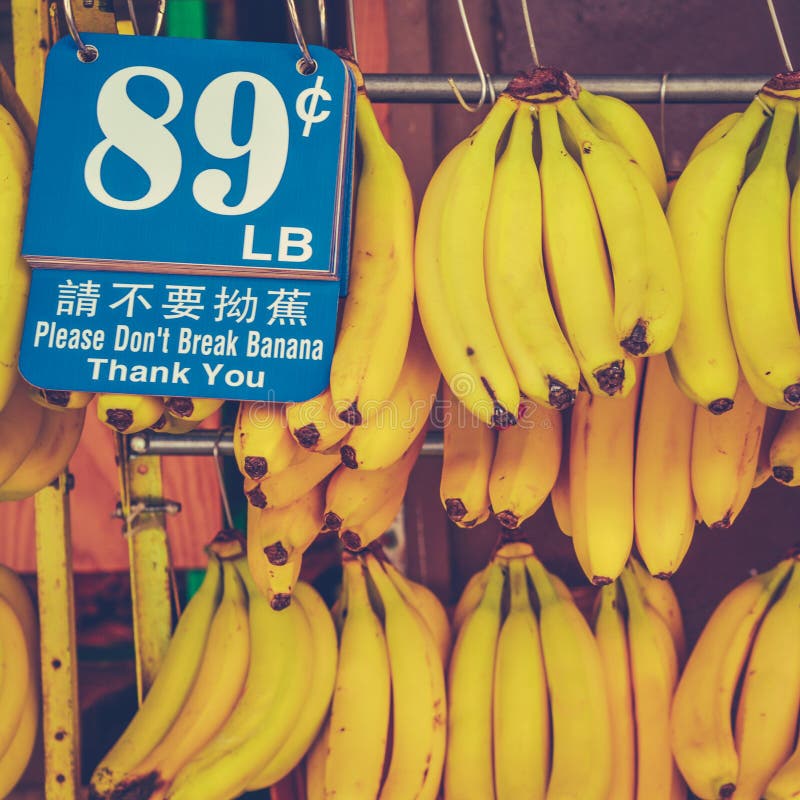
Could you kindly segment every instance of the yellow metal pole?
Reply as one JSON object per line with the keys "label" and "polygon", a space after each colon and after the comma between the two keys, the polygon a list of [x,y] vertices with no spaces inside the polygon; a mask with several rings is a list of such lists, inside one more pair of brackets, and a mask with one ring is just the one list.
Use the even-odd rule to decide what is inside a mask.
{"label": "yellow metal pole", "polygon": [[45,795],[48,800],[75,800],[80,791],[80,721],[78,695],[73,583],[67,474],[63,473],[56,483],[37,493],[35,497],[35,521],[43,703],[43,733],[45,757]]}
{"label": "yellow metal pole", "polygon": [[[163,504],[163,488],[160,458],[156,456],[126,458],[127,483],[131,510],[127,517],[130,521],[127,531],[136,659],[137,688],[140,702],[146,694],[158,671],[170,640],[172,628],[171,584],[171,569],[166,528],[165,514],[161,512],[141,511],[136,510]],[[123,497],[123,515],[126,503]]]}

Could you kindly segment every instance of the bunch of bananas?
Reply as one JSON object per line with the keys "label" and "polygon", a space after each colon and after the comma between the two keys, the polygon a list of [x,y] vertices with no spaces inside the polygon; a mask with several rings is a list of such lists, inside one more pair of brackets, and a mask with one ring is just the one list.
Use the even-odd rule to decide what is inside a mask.
{"label": "bunch of bananas", "polygon": [[[486,569],[470,579],[454,613],[454,626],[458,631],[449,667],[448,688],[449,719],[444,797],[510,798],[545,798],[578,797],[588,800],[609,799],[613,762],[611,721],[600,650],[590,628],[565,585],[542,566],[527,543],[517,542],[502,546]],[[529,578],[536,594],[532,603]]]}
{"label": "bunch of bananas", "polygon": [[281,614],[272,609],[255,585],[243,557],[235,557],[236,543],[227,543],[225,560],[212,554],[203,584],[184,610],[156,678],[143,703],[125,732],[97,767],[91,779],[91,798],[104,798],[175,798],[179,800],[222,800],[236,797],[246,790],[271,786],[295,768],[313,742],[331,702],[338,656],[336,634],[330,612],[318,593],[308,584],[300,581],[294,589],[295,602]]}
{"label": "bunch of bananas", "polygon": [[85,417],[85,409],[53,406],[45,406],[35,401],[27,384],[20,379],[13,387],[5,405],[0,412],[0,439],[4,443],[0,453],[0,501],[20,500],[31,496],[54,481],[65,468],[79,441]]}
{"label": "bunch of bananas", "polygon": [[0,564],[0,710],[0,798],[6,798],[17,784],[25,771],[32,754],[39,724],[39,653],[37,616],[27,590],[16,573]]}
{"label": "bunch of bananas", "polygon": [[[224,400],[205,398],[145,396],[140,395],[99,393],[97,397],[97,416],[100,421],[117,433],[133,434],[146,429],[169,434],[181,434],[191,431],[221,408]],[[57,395],[78,395],[79,399],[72,402],[82,402],[87,396],[86,403],[93,397],[84,393],[72,393],[58,392]]]}
{"label": "bunch of bananas", "polygon": [[685,657],[685,639],[680,608],[668,582],[654,579],[632,558],[618,582],[602,587],[596,599],[594,629],[603,665],[609,703],[613,757],[611,787],[607,796],[616,800],[654,799],[687,800],[686,787],[673,761],[670,743],[670,710],[681,664]]}
{"label": "bunch of bananas", "polygon": [[645,123],[632,108],[621,101],[582,90],[570,75],[550,67],[515,76],[479,127],[449,153],[432,177],[422,204],[416,239],[416,289],[421,318],[435,358],[453,394],[480,420],[501,429],[515,425],[519,418],[520,396],[559,410],[573,404],[581,381],[593,395],[627,397],[636,381],[633,357],[666,352],[674,341],[683,305],[679,269],[662,206],[666,199],[666,180],[657,147]]}
{"label": "bunch of bananas", "polygon": [[435,800],[439,795],[448,732],[445,671],[450,645],[450,629],[447,615],[435,595],[421,585],[408,580],[389,564],[378,550],[361,555],[345,553],[343,563],[343,589],[335,609],[340,631],[340,655],[329,719],[306,761],[307,800],[341,799],[412,798]]}
{"label": "bunch of bananas", "polygon": [[693,793],[703,800],[720,800],[733,797],[739,800],[786,800],[800,796],[800,747],[796,747],[800,694],[800,572],[795,555],[784,560],[768,572],[754,575],[731,591],[713,612],[688,660],[676,692],[672,708],[671,741],[676,762]]}
{"label": "bunch of bananas", "polygon": [[666,212],[683,276],[685,303],[678,334],[668,358],[679,386],[693,401],[718,415],[732,409],[740,386],[740,370],[759,403],[788,411],[800,407],[800,333],[797,325],[792,275],[797,285],[800,266],[800,195],[796,181],[800,159],[796,138],[798,85],[796,75],[777,75],[764,86],[744,112],[723,118],[700,142],[675,186]]}

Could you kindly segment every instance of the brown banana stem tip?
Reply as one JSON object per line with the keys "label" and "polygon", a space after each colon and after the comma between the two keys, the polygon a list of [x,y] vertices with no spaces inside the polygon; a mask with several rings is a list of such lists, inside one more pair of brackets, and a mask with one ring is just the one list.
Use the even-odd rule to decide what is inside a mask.
{"label": "brown banana stem tip", "polygon": [[800,406],[800,383],[795,383],[786,387],[783,392],[784,400],[790,405],[795,406]]}
{"label": "brown banana stem tip", "polygon": [[162,429],[166,425],[167,421],[166,415],[162,414],[157,421],[150,426],[150,429],[154,431],[158,431]]}
{"label": "brown banana stem tip", "polygon": [[358,469],[358,463],[355,449],[351,446],[345,445],[340,448],[340,453],[342,462],[347,468],[354,469]]}
{"label": "brown banana stem tip", "polygon": [[624,361],[617,360],[605,367],[599,369],[594,372],[594,376],[598,383],[600,389],[607,395],[612,396],[618,392],[622,387],[624,382],[625,376]]}
{"label": "brown banana stem tip", "polygon": [[735,784],[730,783],[722,786],[719,791],[719,796],[720,800],[726,800],[731,797],[732,797],[736,789]]}
{"label": "brown banana stem tip", "polygon": [[726,529],[730,527],[732,523],[732,511],[728,510],[722,519],[711,524],[709,528],[717,530],[722,529]]}
{"label": "brown banana stem tip", "polygon": [[[516,73],[509,83],[504,93],[518,100],[536,100],[538,96],[556,93],[576,99],[580,92],[580,88],[576,80],[566,72],[555,67],[537,67],[528,72],[521,71]],[[542,98],[542,102],[550,102],[561,98],[546,97]]]}
{"label": "brown banana stem tip", "polygon": [[294,431],[294,436],[300,446],[307,449],[315,446],[320,438],[320,433],[317,427],[314,423],[310,423],[300,428],[299,428]]}
{"label": "brown banana stem tip", "polygon": [[466,515],[467,509],[462,500],[458,498],[447,498],[445,501],[445,509],[449,519],[455,522],[460,522]]}
{"label": "brown banana stem tip", "polygon": [[719,415],[730,411],[734,405],[734,400],[729,398],[720,398],[709,403],[708,410],[715,415]]}
{"label": "brown banana stem tip", "polygon": [[282,566],[286,564],[288,560],[288,552],[284,547],[280,541],[274,543],[263,548],[265,554],[269,562],[273,565],[278,566]]}
{"label": "brown banana stem tip", "polygon": [[254,480],[260,480],[264,478],[268,471],[268,464],[266,458],[259,456],[246,456],[244,459],[244,470],[247,475]]}
{"label": "brown banana stem tip", "polygon": [[362,416],[357,407],[357,399],[349,407],[338,414],[339,418],[346,423],[353,426],[361,425],[363,421]]}
{"label": "brown banana stem tip", "polygon": [[548,399],[551,406],[559,411],[565,410],[574,404],[576,397],[576,391],[569,388],[562,382],[548,375],[549,389]]}
{"label": "brown banana stem tip", "polygon": [[343,520],[339,515],[333,512],[326,512],[324,519],[324,531],[338,531],[341,527]]}
{"label": "brown banana stem tip", "polygon": [[44,398],[49,404],[61,407],[66,407],[69,401],[71,395],[70,391],[44,390],[43,393]]}
{"label": "brown banana stem tip", "polygon": [[189,398],[173,397],[166,401],[167,408],[173,413],[182,417],[188,417],[194,412],[194,406],[193,401]]}
{"label": "brown banana stem tip", "polygon": [[647,325],[641,318],[636,324],[627,337],[623,339],[620,343],[624,350],[634,356],[641,356],[645,354],[649,348],[650,344],[646,341]]}
{"label": "brown banana stem tip", "polygon": [[152,796],[163,785],[158,772],[154,771],[148,774],[129,782],[125,782],[116,787],[109,796],[109,800],[146,800]]}
{"label": "brown banana stem tip", "polygon": [[662,580],[670,580],[673,574],[672,572],[659,572],[652,577]]}
{"label": "brown banana stem tip", "polygon": [[340,537],[345,547],[352,552],[356,552],[362,549],[362,546],[360,536],[356,533],[349,530],[342,533]]}
{"label": "brown banana stem tip", "polygon": [[120,433],[124,433],[133,423],[133,413],[128,409],[109,409],[106,413],[106,422]]}
{"label": "brown banana stem tip", "polygon": [[251,505],[258,508],[265,508],[267,504],[267,500],[265,495],[259,486],[256,486],[255,488],[245,493]]}
{"label": "brown banana stem tip", "polygon": [[492,416],[492,427],[502,430],[513,426],[517,424],[517,420],[515,415],[505,409],[496,402]]}
{"label": "brown banana stem tip", "polygon": [[790,466],[774,466],[772,470],[773,477],[777,480],[784,483],[788,483],[792,481],[794,476],[794,469]]}
{"label": "brown banana stem tip", "polygon": [[221,529],[207,546],[207,551],[214,554],[220,561],[232,560],[241,557],[246,551],[246,537],[244,533],[235,529]]}
{"label": "brown banana stem tip", "polygon": [[763,85],[762,90],[765,94],[773,95],[785,91],[790,91],[800,89],[800,71],[784,72],[776,74],[768,81]]}
{"label": "brown banana stem tip", "polygon": [[278,593],[273,596],[270,601],[270,605],[273,610],[278,611],[286,609],[291,603],[291,594],[285,593]]}
{"label": "brown banana stem tip", "polygon": [[603,576],[595,576],[591,578],[591,583],[595,586],[604,586],[613,583],[613,581],[611,578]]}
{"label": "brown banana stem tip", "polygon": [[511,510],[504,510],[495,515],[497,519],[504,528],[512,530],[518,528],[520,524],[519,518]]}

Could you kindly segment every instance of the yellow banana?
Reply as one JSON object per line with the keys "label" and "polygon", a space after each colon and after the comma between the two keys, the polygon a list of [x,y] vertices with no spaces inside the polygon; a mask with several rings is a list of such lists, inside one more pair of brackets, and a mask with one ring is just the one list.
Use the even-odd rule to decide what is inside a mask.
{"label": "yellow banana", "polygon": [[539,177],[532,149],[532,106],[524,101],[515,114],[508,144],[496,167],[486,222],[484,259],[487,296],[497,330],[522,393],[532,399],[563,410],[574,402],[580,376],[578,365],[561,329],[552,306],[544,268],[542,248],[542,204]]}
{"label": "yellow banana", "polygon": [[769,450],[769,461],[773,478],[789,486],[800,486],[800,416],[793,413],[788,413],[784,416]]}
{"label": "yellow banana", "polygon": [[540,609],[539,623],[552,718],[552,760],[546,800],[606,800],[609,796],[612,773],[611,723],[602,662],[598,646],[586,621],[570,597],[563,597],[552,578],[534,556],[524,560],[538,597]]}
{"label": "yellow banana", "polygon": [[[757,488],[762,485],[773,476],[771,460],[771,453],[772,447],[783,424],[785,413],[775,409],[767,408],[759,451],[756,472],[754,478],[753,489]],[[788,479],[793,479],[793,470]]]}
{"label": "yellow banana", "polygon": [[233,435],[234,452],[239,469],[243,476],[256,480],[262,480],[268,475],[277,475],[289,467],[297,453],[298,447],[290,434],[283,405],[267,401],[240,402]]}
{"label": "yellow banana", "polygon": [[693,793],[703,800],[721,800],[734,794],[739,768],[739,760],[735,746],[731,718],[734,695],[757,629],[773,597],[794,565],[788,558],[770,571],[750,578],[730,592],[717,607],[702,632],[688,660],[674,696],[671,718],[672,751],[682,774]]}
{"label": "yellow banana", "polygon": [[687,163],[691,161],[702,152],[725,136],[742,116],[742,112],[734,112],[727,115],[721,119],[704,134],[695,146],[688,159]]}
{"label": "yellow banana", "polygon": [[468,411],[452,392],[448,384],[442,382],[443,420],[443,456],[440,486],[440,498],[450,520],[460,527],[472,527],[486,521],[489,516],[489,476],[494,456],[497,436],[495,431]]}
{"label": "yellow banana", "polygon": [[670,347],[676,335],[682,303],[679,267],[661,204],[645,175],[622,148],[602,136],[590,123],[573,100],[566,98],[555,106],[578,144],[581,164],[597,209],[610,259],[614,280],[614,317],[617,336],[623,348],[633,355],[661,353]]}
{"label": "yellow banana", "polygon": [[472,613],[478,605],[485,592],[490,571],[488,566],[471,576],[463,589],[453,613],[453,633],[457,634],[465,621]]}
{"label": "yellow banana", "polygon": [[427,425],[431,408],[436,397],[440,376],[439,370],[429,348],[419,321],[415,318],[405,360],[399,377],[387,400],[357,427],[352,431],[340,449],[342,462],[350,469],[381,469],[395,463],[412,444],[419,434]]}
{"label": "yellow banana", "polygon": [[633,689],[636,736],[636,797],[640,800],[670,800],[673,769],[669,735],[669,718],[674,682],[673,670],[663,656],[659,625],[668,640],[674,658],[674,645],[665,624],[657,614],[649,613],[638,583],[627,568],[621,576],[628,612],[628,638],[631,679]]}
{"label": "yellow banana", "polygon": [[324,452],[338,444],[349,432],[352,427],[340,418],[334,405],[330,387],[321,394],[307,401],[285,404],[285,411],[288,428],[298,445],[313,452]]}
{"label": "yellow banana", "polygon": [[314,667],[306,702],[297,720],[280,749],[247,786],[250,791],[274,785],[298,765],[320,731],[330,704],[335,681],[338,656],[337,638],[330,612],[321,597],[310,584],[299,582],[295,590],[294,599],[307,617],[311,631],[313,646],[313,661]]}
{"label": "yellow banana", "polygon": [[557,112],[555,106],[542,104],[538,108],[542,155],[539,169],[542,189],[544,249],[550,287],[555,301],[557,314],[579,364],[584,380],[593,394],[626,396],[635,383],[634,367],[620,346],[614,323],[612,286],[600,224],[589,187],[579,166],[567,152],[559,128]]}
{"label": "yellow banana", "polygon": [[17,500],[29,497],[52,482],[65,469],[79,442],[85,417],[85,409],[54,411],[44,408],[42,424],[32,448],[18,468],[0,485],[0,500]]}
{"label": "yellow banana", "polygon": [[670,581],[655,578],[634,558],[630,558],[629,565],[638,582],[646,603],[655,610],[664,621],[672,637],[679,664],[684,664],[687,648],[682,613],[678,600]]}
{"label": "yellow banana", "polygon": [[231,715],[212,740],[178,773],[166,796],[178,800],[230,800],[239,796],[264,765],[278,753],[295,724],[306,701],[312,675],[312,641],[308,619],[298,605],[291,605],[283,611],[274,611],[252,583],[246,563],[236,562],[248,590],[249,601],[250,664],[243,692]]}
{"label": "yellow banana", "polygon": [[[800,335],[796,319],[789,246],[790,190],[786,167],[789,145],[797,124],[797,113],[793,101],[779,101],[776,106],[765,150],[753,173],[746,179],[735,202],[728,227],[725,249],[725,287],[729,320],[739,362],[749,385],[760,402],[776,408],[792,409],[800,405]],[[758,270],[753,269],[753,263],[759,264]]]}
{"label": "yellow banana", "polygon": [[325,496],[324,523],[327,530],[337,531],[343,528],[358,526],[377,513],[388,500],[396,495],[399,489],[404,495],[410,474],[416,462],[425,440],[424,428],[397,461],[383,468],[372,470],[352,470],[342,466],[335,471],[328,483]]}
{"label": "yellow banana", "polygon": [[285,607],[291,600],[291,589],[298,578],[302,555],[321,531],[325,492],[322,486],[317,485],[293,503],[286,506],[260,509],[248,505],[247,522],[247,559],[251,575],[260,592],[268,599],[275,610]]}
{"label": "yellow banana", "polygon": [[250,505],[259,508],[271,507],[278,508],[286,506],[296,501],[325,479],[341,462],[338,454],[319,454],[302,451],[302,457],[298,458],[287,468],[275,475],[268,475],[265,479],[258,481],[248,478],[244,478],[244,491]]}
{"label": "yellow banana", "polygon": [[515,423],[519,396],[519,387],[504,352],[491,316],[485,289],[483,262],[485,225],[494,169],[495,149],[501,133],[514,110],[515,101],[502,96],[490,115],[472,134],[453,149],[439,166],[427,187],[420,212],[415,249],[415,281],[420,317],[433,353],[447,383],[471,413],[486,423],[502,428]]}
{"label": "yellow banana", "polygon": [[179,714],[190,692],[200,668],[210,627],[220,599],[221,587],[221,568],[216,558],[211,556],[203,583],[181,615],[161,667],[141,707],[122,735],[96,768],[90,780],[90,792],[92,798],[107,798],[129,771],[142,761],[168,731]]}
{"label": "yellow banana", "polygon": [[498,563],[489,566],[485,591],[477,606],[461,625],[450,661],[448,680],[448,721],[447,756],[445,768],[444,793],[449,800],[462,800],[494,797],[494,776],[492,752],[492,703],[495,654],[501,623],[501,604],[506,572]]}
{"label": "yellow banana", "polygon": [[189,397],[170,397],[165,400],[165,406],[169,415],[188,422],[202,422],[220,409],[225,401],[220,399]]}
{"label": "yellow banana", "polygon": [[37,736],[39,717],[39,697],[35,679],[33,675],[29,681],[22,712],[15,730],[15,735],[8,749],[0,755],[0,797],[8,797],[25,772],[32,754]]}
{"label": "yellow banana", "polygon": [[13,475],[23,462],[36,441],[44,419],[44,409],[30,400],[24,387],[24,382],[18,381],[0,414],[0,440],[3,444],[0,450],[0,485]]}
{"label": "yellow banana", "polygon": [[695,501],[692,493],[691,470],[692,435],[696,408],[674,383],[665,355],[657,355],[648,359],[637,431],[634,488],[634,521],[636,546],[650,573],[660,578],[668,578],[677,570],[692,538],[695,525]]}
{"label": "yellow banana", "polygon": [[381,624],[370,604],[363,565],[357,557],[344,556],[343,565],[347,596],[347,614],[341,636],[339,662],[332,704],[325,771],[325,797],[358,800],[377,797],[381,783],[390,719],[391,691],[390,663],[386,640]]}
{"label": "yellow banana", "polygon": [[667,215],[679,261],[684,287],[684,308],[676,340],[669,354],[670,365],[678,385],[694,402],[719,415],[732,408],[738,380],[738,367],[725,304],[724,279],[724,256],[726,232],[738,189],[744,173],[747,151],[766,120],[767,114],[759,100],[754,100],[725,136],[696,156],[687,166],[675,185],[667,210]]}
{"label": "yellow banana", "polygon": [[610,713],[612,750],[612,776],[609,798],[616,800],[636,800],[636,738],[629,652],[625,618],[622,613],[619,593],[620,587],[617,581],[600,589],[598,611],[594,625],[595,634],[602,662]]}
{"label": "yellow banana", "polygon": [[516,529],[537,511],[546,500],[556,481],[561,460],[562,430],[561,412],[529,401],[524,401],[520,407],[520,417],[515,427],[499,432],[497,446],[491,469],[489,483],[489,496],[494,515],[503,526],[510,529]]}
{"label": "yellow banana", "polygon": [[570,505],[573,541],[577,557],[586,575],[596,585],[610,583],[620,574],[630,553],[634,536],[634,439],[638,394],[637,388],[621,401],[580,392],[572,413],[570,439]]}
{"label": "yellow banana", "polygon": [[790,253],[795,297],[800,296],[800,187],[800,181],[797,176],[800,172],[800,153],[795,141],[788,164],[789,178],[792,183],[792,189],[789,213],[790,243]]}
{"label": "yellow banana", "polygon": [[419,613],[407,602],[374,556],[367,554],[366,563],[370,577],[379,593],[384,611],[385,634],[391,674],[392,704],[395,711],[392,727],[392,748],[388,768],[379,796],[383,800],[425,797],[433,800],[437,797],[444,763],[447,713],[444,670],[435,639]]}
{"label": "yellow banana", "polygon": [[46,408],[53,410],[58,410],[85,409],[96,395],[91,392],[59,391],[41,389],[28,385],[28,390],[30,398],[35,402]]}
{"label": "yellow banana", "polygon": [[19,378],[17,365],[30,283],[30,269],[20,254],[31,169],[31,157],[23,134],[13,117],[4,107],[0,107],[0,205],[3,210],[0,241],[0,318],[3,322],[0,334],[0,411],[5,407]]}
{"label": "yellow banana", "polygon": [[157,422],[164,412],[164,405],[161,397],[140,395],[99,393],[97,397],[97,416],[100,421],[115,432],[125,434],[133,434],[150,427]]}
{"label": "yellow banana", "polygon": [[692,487],[699,517],[710,528],[729,528],[744,505],[752,489],[765,417],[766,407],[755,398],[743,377],[736,392],[734,408],[723,416],[715,415],[703,408],[696,409],[692,443],[691,468]]}
{"label": "yellow banana", "polygon": [[247,674],[250,650],[247,599],[245,588],[232,562],[223,562],[223,595],[210,626],[204,652],[196,678],[179,714],[163,739],[125,778],[122,785],[115,792],[120,798],[145,796],[153,798],[163,797],[167,788],[179,770],[212,739],[230,715],[241,694]]}
{"label": "yellow banana", "polygon": [[550,494],[552,508],[557,525],[563,534],[572,537],[572,519],[570,506],[569,455],[569,442],[571,426],[571,414],[562,421],[562,445],[559,472]]}
{"label": "yellow banana", "polygon": [[327,744],[329,733],[329,722],[326,722],[313,745],[305,758],[305,772],[306,800],[325,800],[325,785],[324,781],[325,769],[325,761],[327,754]]}
{"label": "yellow banana", "polygon": [[452,640],[452,636],[450,624],[446,610],[434,592],[423,584],[415,582],[403,575],[387,560],[382,563],[384,569],[406,602],[414,607],[428,626],[436,642],[443,666],[447,667]]}
{"label": "yellow banana", "polygon": [[22,716],[28,693],[28,684],[34,681],[34,666],[30,663],[29,652],[24,628],[13,607],[8,600],[0,595],[0,707],[3,711],[0,721],[0,757],[6,752],[17,734],[17,727]]}
{"label": "yellow banana", "polygon": [[664,167],[659,149],[647,124],[633,107],[618,98],[605,95],[596,95],[582,88],[577,98],[577,104],[595,128],[611,141],[621,146],[645,173],[662,206],[666,204],[667,196],[667,184]]}
{"label": "yellow banana", "polygon": [[531,607],[525,559],[515,558],[509,560],[510,602],[509,612],[502,625],[497,644],[493,689],[493,734],[495,797],[499,800],[545,800],[550,757],[550,717],[544,664],[537,620]]}
{"label": "yellow banana", "polygon": [[339,537],[346,548],[352,551],[358,551],[380,538],[392,525],[403,504],[405,495],[405,486],[401,485],[396,488],[376,511],[356,524],[341,528],[338,533]]}
{"label": "yellow banana", "polygon": [[333,403],[341,419],[356,426],[369,417],[389,395],[400,375],[411,329],[414,291],[414,211],[411,189],[401,160],[384,138],[364,88],[360,72],[355,69],[359,89],[356,101],[356,131],[362,157],[361,170],[357,186],[348,294],[331,367],[330,384]]}
{"label": "yellow banana", "polygon": [[800,710],[800,646],[800,570],[794,569],[783,593],[768,611],[756,635],[745,671],[735,720],[735,739],[739,762],[735,800],[761,800],[768,782],[788,758],[794,747],[798,714]]}

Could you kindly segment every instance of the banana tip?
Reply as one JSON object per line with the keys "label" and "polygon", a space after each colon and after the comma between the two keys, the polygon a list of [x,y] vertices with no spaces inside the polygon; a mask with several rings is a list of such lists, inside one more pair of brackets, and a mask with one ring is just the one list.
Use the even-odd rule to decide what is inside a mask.
{"label": "banana tip", "polygon": [[259,456],[246,456],[244,459],[244,470],[245,474],[254,480],[260,480],[264,478],[268,471],[268,464],[266,458]]}
{"label": "banana tip", "polygon": [[788,483],[792,481],[794,477],[794,469],[790,466],[774,466],[772,470],[773,477],[777,480],[783,483]]}
{"label": "banana tip", "polygon": [[734,400],[730,398],[719,398],[709,403],[707,407],[710,412],[715,415],[720,415],[729,411],[734,407]]}

